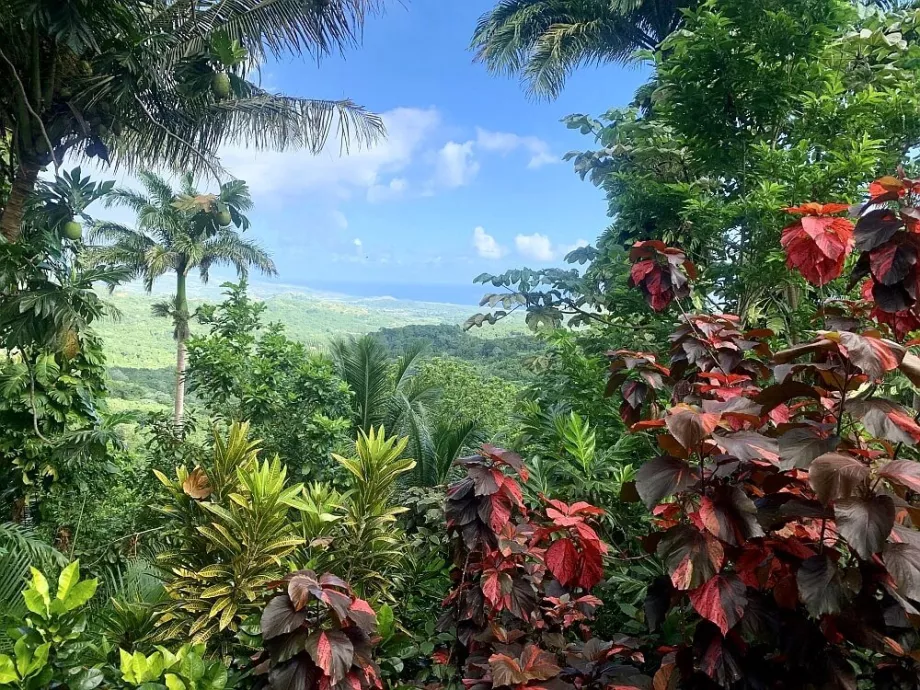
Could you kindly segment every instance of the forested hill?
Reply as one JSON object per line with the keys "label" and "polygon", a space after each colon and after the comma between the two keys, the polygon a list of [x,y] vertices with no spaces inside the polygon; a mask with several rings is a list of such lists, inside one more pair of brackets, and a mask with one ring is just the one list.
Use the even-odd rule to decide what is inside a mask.
{"label": "forested hill", "polygon": [[[464,333],[460,325],[476,307],[387,298],[364,298],[325,295],[265,284],[253,284],[249,291],[265,302],[264,322],[281,322],[291,337],[320,349],[334,337],[378,332],[382,340],[393,353],[420,342],[426,344],[426,353],[432,356],[452,356],[469,361],[484,373],[518,381],[527,374],[522,367],[523,358],[542,349],[540,342],[527,333],[523,320],[511,318],[492,327]],[[151,305],[166,298],[165,294],[148,295],[136,286],[127,286],[104,296],[118,311],[118,318],[97,322],[96,329],[103,337],[114,397],[130,401],[133,408],[168,405],[174,384],[175,349],[171,321],[152,315]],[[190,306],[192,310],[205,303],[219,303],[223,292],[217,284],[195,286],[191,293]],[[192,333],[202,327],[193,322]]]}

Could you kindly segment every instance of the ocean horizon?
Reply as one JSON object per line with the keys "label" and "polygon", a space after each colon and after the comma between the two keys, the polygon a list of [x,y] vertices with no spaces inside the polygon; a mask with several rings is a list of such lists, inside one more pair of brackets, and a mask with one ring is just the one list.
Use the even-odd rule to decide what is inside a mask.
{"label": "ocean horizon", "polygon": [[331,293],[360,298],[390,298],[402,300],[451,304],[466,306],[477,306],[483,295],[489,292],[490,287],[476,284],[416,283],[336,281],[322,280],[311,280],[295,283],[289,280],[284,282],[294,286],[313,291]]}

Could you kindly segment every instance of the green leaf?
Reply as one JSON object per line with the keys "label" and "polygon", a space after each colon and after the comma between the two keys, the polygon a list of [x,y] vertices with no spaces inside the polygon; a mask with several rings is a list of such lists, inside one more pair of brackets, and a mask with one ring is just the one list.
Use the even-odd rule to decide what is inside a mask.
{"label": "green leaf", "polygon": [[6,655],[0,655],[0,685],[7,684],[11,684],[18,680],[18,675],[14,664],[11,658]]}
{"label": "green leaf", "polygon": [[71,611],[81,606],[90,600],[94,595],[98,586],[98,581],[95,579],[80,581],[72,588],[64,602],[66,609]]}
{"label": "green leaf", "polygon": [[194,653],[188,653],[182,660],[178,669],[184,678],[194,681],[198,681],[203,677],[205,670],[205,664],[199,655]]}
{"label": "green leaf", "polygon": [[102,684],[104,677],[102,671],[96,668],[84,669],[77,674],[74,679],[68,682],[68,688],[71,690],[93,690]]}
{"label": "green leaf", "polygon": [[59,577],[56,598],[63,601],[67,599],[68,594],[75,583],[79,582],[79,561],[77,560],[69,564],[61,573]]}
{"label": "green leaf", "polygon": [[378,608],[377,615],[377,622],[378,632],[384,640],[392,637],[395,632],[395,618],[392,608],[387,604],[383,604]]}
{"label": "green leaf", "polygon": [[183,682],[177,675],[171,673],[167,673],[165,677],[165,683],[168,689],[169,690],[185,690],[186,686]]}
{"label": "green leaf", "polygon": [[49,585],[44,575],[38,570],[33,567],[29,567],[32,575],[31,589],[38,593],[45,605],[46,610],[50,603]]}

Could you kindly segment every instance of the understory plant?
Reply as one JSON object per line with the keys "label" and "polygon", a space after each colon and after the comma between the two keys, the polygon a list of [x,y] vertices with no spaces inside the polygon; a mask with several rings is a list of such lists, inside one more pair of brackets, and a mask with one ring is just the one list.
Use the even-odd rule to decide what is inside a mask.
{"label": "understory plant", "polygon": [[172,574],[165,586],[170,601],[163,606],[158,620],[159,632],[156,637],[163,641],[185,638],[198,645],[212,638],[226,651],[243,622],[261,612],[261,598],[266,584],[284,575],[283,560],[304,542],[296,533],[289,514],[302,490],[301,484],[287,486],[287,471],[278,458],[259,462],[259,443],[249,439],[249,424],[234,423],[225,439],[215,432],[213,460],[190,471],[185,465],[177,468],[175,480],[156,472],[167,491],[167,498],[157,507],[167,518],[169,548],[158,555],[158,562]]}
{"label": "understory plant", "polygon": [[629,688],[648,687],[651,681],[628,661],[642,658],[636,649],[639,641],[620,636],[612,643],[592,637],[588,624],[601,601],[590,592],[603,578],[602,556],[608,551],[591,524],[603,511],[582,501],[571,505],[549,498],[540,510],[527,511],[516,475],[526,481],[528,473],[521,457],[511,452],[486,446],[480,455],[458,460],[467,475],[448,489],[446,505],[447,527],[453,543],[453,588],[443,604],[440,628],[454,633],[454,645],[436,652],[435,659],[441,665],[454,668],[464,687],[485,690],[495,687],[523,688],[606,687]]}
{"label": "understory plant", "polygon": [[265,648],[257,657],[254,678],[265,677],[265,686],[274,690],[318,690],[332,688],[339,690],[365,690],[382,687],[379,669],[373,658],[376,626],[376,614],[367,601],[357,597],[345,581],[330,573],[319,575],[310,570],[301,570],[287,576],[277,584],[284,589],[269,601],[261,617],[261,630]]}
{"label": "understory plant", "polygon": [[851,284],[869,278],[863,301],[837,300],[822,305],[823,326],[812,340],[772,353],[769,330],[746,330],[737,316],[713,314],[684,315],[672,338],[668,367],[648,353],[611,352],[613,374],[624,396],[624,416],[633,422],[632,430],[654,432],[659,455],[640,467],[635,485],[640,498],[653,513],[658,530],[644,544],[664,562],[668,575],[650,585],[644,609],[650,629],[676,632],[660,660],[658,676],[682,687],[917,687],[920,649],[916,620],[920,603],[920,535],[916,528],[920,475],[918,414],[884,393],[901,380],[920,385],[920,360],[896,340],[912,330],[916,301],[916,211],[911,204],[919,184],[902,176],[875,182],[855,224],[839,215],[844,205],[805,204],[788,210],[801,218],[782,234],[789,265],[820,286],[840,276],[854,247],[861,252],[851,274]]}
{"label": "understory plant", "polygon": [[98,582],[94,579],[80,579],[79,562],[73,561],[61,571],[53,596],[47,578],[38,570],[31,567],[31,579],[22,596],[27,612],[22,619],[4,622],[14,625],[6,633],[13,641],[13,655],[0,654],[0,687],[11,687],[28,690],[64,685],[75,690],[92,690],[104,680],[102,671],[86,663],[89,641],[85,632],[87,627],[87,604],[96,592]]}

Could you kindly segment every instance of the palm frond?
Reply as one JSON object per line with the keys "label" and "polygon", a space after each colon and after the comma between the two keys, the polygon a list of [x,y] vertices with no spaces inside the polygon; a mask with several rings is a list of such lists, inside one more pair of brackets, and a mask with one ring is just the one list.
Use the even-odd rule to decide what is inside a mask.
{"label": "palm frond", "polygon": [[339,375],[346,383],[354,394],[355,416],[358,428],[366,433],[370,432],[373,427],[381,424],[387,415],[392,388],[389,375],[390,371],[387,351],[382,342],[369,335],[357,339],[353,338],[334,340],[329,347]]}

